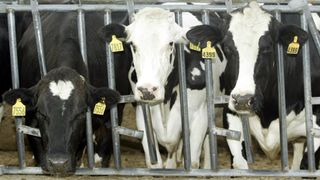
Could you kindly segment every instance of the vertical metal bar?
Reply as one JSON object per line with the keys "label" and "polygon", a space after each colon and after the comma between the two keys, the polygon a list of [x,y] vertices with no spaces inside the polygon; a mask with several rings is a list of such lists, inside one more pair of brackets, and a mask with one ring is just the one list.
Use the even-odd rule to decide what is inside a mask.
{"label": "vertical metal bar", "polygon": [[[12,9],[8,9],[8,17],[7,15],[8,20],[9,40],[10,52],[11,62],[12,80],[13,88],[15,89],[19,88],[19,81],[18,62],[17,49],[16,34],[15,19],[14,10]],[[18,131],[18,128],[22,125],[23,119],[24,118],[15,118],[16,132],[17,144],[18,150],[19,166],[21,169],[25,167],[25,152],[24,135],[23,133]]]}
{"label": "vertical metal bar", "polygon": [[134,8],[134,1],[132,0],[126,0],[128,14],[129,16],[129,22],[130,24],[133,20]]}
{"label": "vertical metal bar", "polygon": [[[178,48],[178,59],[179,79],[179,87],[180,95],[181,115],[182,120],[183,136],[183,140],[184,160],[184,168],[188,171],[190,171],[191,167],[191,162],[190,141],[190,131],[189,127],[188,106],[187,91],[186,82],[185,61],[184,46],[183,44],[179,44],[177,48]],[[177,23],[181,26],[182,26],[182,14],[179,10],[175,12],[176,18]]]}
{"label": "vertical metal bar", "polygon": [[[78,12],[78,35],[80,47],[81,52],[83,60],[89,72],[88,64],[87,55],[86,37],[85,24],[85,18],[84,11],[81,9],[79,9]],[[86,126],[87,146],[88,162],[88,166],[91,170],[94,166],[94,153],[92,127],[92,122],[91,111],[89,107],[88,108],[86,114]]]}
{"label": "vertical metal bar", "polygon": [[150,156],[150,160],[151,164],[156,164],[158,160],[157,161],[157,156],[156,152],[154,134],[152,130],[153,130],[151,118],[151,114],[150,107],[148,104],[141,104],[143,112],[144,119],[145,125],[145,132],[148,144],[148,147]]}
{"label": "vertical metal bar", "polygon": [[[121,156],[120,147],[120,137],[116,130],[118,126],[118,119],[117,106],[115,106],[110,109],[111,116],[112,133],[113,145],[114,162],[116,170],[121,168],[121,161],[120,154]],[[109,47],[107,43],[106,45],[106,49],[107,57],[106,62],[107,60],[107,66],[108,84],[109,88],[114,89],[116,89],[115,79],[114,70],[114,58],[110,48]],[[107,9],[105,15],[104,20],[104,24],[106,25],[111,23],[111,11]]]}
{"label": "vertical metal bar", "polygon": [[249,163],[253,163],[254,161],[252,149],[252,144],[250,131],[250,127],[249,122],[248,115],[240,115],[241,120],[243,128],[243,136],[245,144],[245,149],[247,162]]}
{"label": "vertical metal bar", "polygon": [[229,14],[232,10],[232,0],[225,0],[225,4],[227,8],[227,11]]}
{"label": "vertical metal bar", "polygon": [[37,49],[38,56],[38,60],[40,71],[41,77],[42,77],[47,74],[46,64],[44,55],[43,44],[43,40],[41,22],[40,15],[38,9],[38,1],[36,0],[32,0],[30,1],[32,10],[33,23],[35,34]]}
{"label": "vertical metal bar", "polygon": [[[209,139],[210,155],[211,169],[213,170],[217,170],[218,168],[218,163],[217,142],[217,137],[215,131],[216,127],[215,124],[215,111],[214,98],[213,77],[212,60],[210,59],[205,59],[205,68],[206,76],[205,74],[206,81],[206,85],[207,105],[207,111]],[[202,20],[204,24],[208,24],[210,23],[209,16],[209,12],[205,10],[202,16]]]}
{"label": "vertical metal bar", "polygon": [[[277,45],[277,54],[278,58],[277,63],[277,68],[278,76],[277,74],[278,84],[278,107],[279,111],[280,131],[281,154],[282,169],[283,171],[287,171],[289,170],[288,159],[288,145],[287,134],[286,113],[286,109],[285,88],[284,68],[283,55],[283,48],[282,46],[279,42]],[[281,15],[279,11],[276,11],[275,16],[278,21],[281,22]]]}
{"label": "vertical metal bar", "polygon": [[[313,127],[313,116],[311,100],[312,98],[311,89],[311,85],[310,64],[310,55],[309,42],[306,42],[302,48],[303,54],[303,72],[304,90],[305,106],[306,126],[307,143],[308,157],[308,163],[309,171],[315,171],[315,159],[314,146],[314,142],[313,137],[311,131]],[[306,31],[308,31],[308,27],[307,22],[306,15],[304,12],[301,17],[301,24],[302,28]]]}

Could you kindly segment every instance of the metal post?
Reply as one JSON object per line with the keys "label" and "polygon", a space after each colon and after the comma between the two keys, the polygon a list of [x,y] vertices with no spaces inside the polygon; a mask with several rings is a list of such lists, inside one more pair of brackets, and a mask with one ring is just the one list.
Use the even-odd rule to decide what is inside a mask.
{"label": "metal post", "polygon": [[[213,170],[217,170],[218,168],[218,164],[217,143],[217,137],[215,131],[216,127],[215,126],[215,111],[214,98],[213,77],[212,60],[210,59],[205,59],[205,65],[206,75],[205,74],[206,81],[206,85],[207,105],[208,127],[209,137],[210,155],[211,169]],[[207,10],[206,9],[203,13],[202,18],[204,24],[209,24],[210,22],[209,18],[209,14]]]}
{"label": "metal post", "polygon": [[129,16],[129,23],[132,23],[133,19],[134,9],[134,1],[132,0],[126,0],[128,14]]}
{"label": "metal post", "polygon": [[42,29],[40,16],[38,8],[38,4],[37,0],[31,0],[30,3],[31,3],[32,11],[33,23],[35,34],[37,49],[38,56],[38,60],[40,71],[40,73],[41,77],[45,76],[47,73],[45,58],[44,56],[43,43]]}
{"label": "metal post", "polygon": [[[13,9],[8,9],[8,17],[7,15],[8,21],[9,39],[10,51],[11,63],[12,79],[13,89],[15,89],[19,88],[20,84],[19,83],[18,61],[17,52],[16,31],[15,22],[15,17]],[[18,131],[19,128],[22,124],[24,118],[17,117],[19,118],[15,118],[16,132],[17,143],[18,151],[19,165],[20,169],[26,168],[25,167],[25,152],[24,135],[23,133]]]}
{"label": "metal post", "polygon": [[155,164],[158,162],[157,157],[155,145],[156,146],[154,139],[155,141],[153,130],[151,118],[151,114],[150,107],[148,104],[141,104],[143,112],[144,119],[145,125],[145,132],[148,144],[148,147],[150,156],[150,160],[151,164]]}
{"label": "metal post", "polygon": [[[80,47],[81,52],[83,60],[88,70],[89,70],[88,66],[87,53],[86,38],[84,10],[80,9],[78,11],[78,35]],[[86,126],[87,146],[88,162],[88,166],[91,170],[94,166],[94,154],[93,139],[92,122],[91,111],[89,107],[88,108],[86,114]]]}
{"label": "metal post", "polygon": [[[307,143],[308,157],[308,163],[309,171],[313,172],[314,170],[315,172],[315,159],[314,146],[314,142],[311,130],[312,130],[313,126],[313,116],[311,100],[312,95],[311,92],[311,85],[310,64],[310,55],[309,42],[306,42],[302,48],[303,54],[303,72],[304,90],[305,106],[306,126]],[[304,12],[301,17],[301,24],[302,28],[306,31],[308,31],[308,26],[307,22],[306,15]]]}
{"label": "metal post", "polygon": [[[277,54],[278,58],[276,62],[277,62],[277,68],[278,76],[277,74],[278,82],[278,101],[280,128],[280,134],[281,152],[282,171],[287,171],[289,170],[288,159],[288,145],[287,134],[286,113],[286,109],[285,88],[284,68],[283,55],[283,49],[282,45],[279,42],[277,45]],[[278,21],[281,22],[281,15],[279,11],[276,11],[275,16]]]}
{"label": "metal post", "polygon": [[[178,50],[178,54],[179,84],[180,98],[181,112],[181,116],[183,132],[183,140],[184,160],[184,168],[188,171],[190,171],[191,167],[191,163],[190,142],[190,133],[189,124],[188,109],[187,92],[186,81],[185,62],[184,45],[182,44],[177,45]],[[179,25],[182,26],[182,14],[179,10],[175,12],[176,16],[176,20]]]}
{"label": "metal post", "polygon": [[247,162],[249,163],[253,163],[254,161],[254,159],[252,149],[252,144],[251,140],[250,127],[249,122],[248,115],[240,115],[241,120],[243,128],[243,136],[245,144],[245,149]]}
{"label": "metal post", "polygon": [[[121,155],[120,148],[120,137],[118,133],[117,134],[118,120],[117,106],[113,106],[110,111],[111,117],[112,133],[113,147],[114,160],[115,168],[119,170],[121,167],[121,162],[120,153]],[[109,88],[114,89],[116,89],[115,79],[114,70],[114,58],[110,48],[109,48],[108,44],[106,44],[107,66],[108,84]],[[104,24],[106,25],[111,23],[111,11],[107,9],[104,18]]]}

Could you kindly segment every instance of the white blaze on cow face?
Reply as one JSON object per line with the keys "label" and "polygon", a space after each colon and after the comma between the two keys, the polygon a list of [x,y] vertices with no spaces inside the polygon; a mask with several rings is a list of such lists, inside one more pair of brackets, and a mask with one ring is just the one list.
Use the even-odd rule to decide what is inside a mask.
{"label": "white blaze on cow face", "polygon": [[138,80],[134,92],[136,100],[141,101],[150,101],[148,102],[160,101],[164,99],[164,90],[167,79],[170,73],[173,69],[174,57],[175,56],[174,49],[174,43],[182,40],[185,32],[180,26],[175,23],[175,18],[174,13],[158,8],[145,8],[135,14],[133,23],[126,27],[127,38],[127,42],[131,43],[131,48],[133,56],[133,61]]}
{"label": "white blaze on cow face", "polygon": [[59,81],[57,82],[53,81],[49,83],[49,88],[53,96],[57,96],[62,100],[67,100],[70,96],[74,87],[73,83],[70,81],[57,80]]}
{"label": "white blaze on cow face", "polygon": [[[258,57],[259,49],[259,41],[260,37],[264,35],[266,31],[268,31],[269,24],[271,20],[271,15],[262,10],[256,2],[251,2],[248,7],[247,7],[241,12],[236,12],[230,15],[232,16],[230,23],[229,30],[232,35],[234,43],[239,55],[239,69],[238,78],[236,84],[234,88],[231,92],[231,95],[237,95],[244,96],[249,94],[254,96],[256,85],[254,81],[254,68]],[[235,111],[234,103],[232,98],[230,98],[229,107],[230,109]]]}

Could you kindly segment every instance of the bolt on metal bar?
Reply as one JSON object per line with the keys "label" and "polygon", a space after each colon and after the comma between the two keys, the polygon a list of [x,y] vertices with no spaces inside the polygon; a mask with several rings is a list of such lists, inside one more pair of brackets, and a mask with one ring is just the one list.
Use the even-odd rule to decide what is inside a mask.
{"label": "bolt on metal bar", "polygon": [[[278,101],[280,128],[280,133],[281,153],[282,171],[287,171],[289,170],[288,157],[288,147],[287,132],[286,113],[286,109],[285,88],[285,84],[284,69],[283,54],[284,56],[282,44],[278,43],[277,46],[277,68],[278,76],[277,74],[278,84]],[[276,19],[280,22],[281,22],[281,15],[279,11],[276,11],[275,14]]]}
{"label": "bolt on metal bar", "polygon": [[[304,44],[302,48],[303,54],[303,73],[304,91],[305,107],[306,127],[307,142],[308,158],[308,165],[309,171],[314,172],[315,170],[315,159],[314,146],[314,142],[313,137],[311,131],[313,127],[313,116],[311,100],[312,95],[311,92],[311,85],[310,64],[310,57],[309,40],[308,42]],[[306,13],[304,12],[301,16],[301,23],[302,29],[303,29],[308,32],[308,26],[307,22]]]}
{"label": "bolt on metal bar", "polygon": [[245,149],[247,162],[249,163],[253,163],[254,161],[254,159],[252,149],[252,145],[250,129],[249,120],[248,115],[240,115],[241,120],[243,129],[243,136],[245,144]]}
{"label": "bolt on metal bar", "polygon": [[[85,20],[85,15],[83,10],[79,8],[78,13],[78,19],[77,17],[78,23],[78,36],[80,47],[81,52],[83,60],[89,72],[88,64],[87,53],[86,39]],[[88,166],[90,169],[94,168],[94,155],[93,138],[92,133],[93,135],[92,126],[92,120],[91,111],[89,107],[87,108],[86,117],[86,128],[87,148],[88,162]]]}
{"label": "bolt on metal bar", "polygon": [[156,146],[155,142],[154,139],[155,141],[153,130],[152,132],[153,128],[151,118],[152,118],[151,115],[150,107],[148,104],[142,103],[144,104],[141,104],[142,109],[144,118],[145,130],[146,137],[147,139],[149,152],[151,165],[152,164],[156,164],[158,162],[156,150],[155,146]]}
{"label": "bolt on metal bar", "polygon": [[[214,170],[218,170],[218,161],[217,142],[217,137],[215,131],[216,126],[215,125],[214,94],[213,74],[212,61],[211,59],[205,59],[205,72],[206,86],[207,106],[207,112],[209,136],[210,157],[211,169]],[[204,10],[202,16],[202,20],[204,24],[208,24],[210,23],[208,11]]]}
{"label": "bolt on metal bar", "polygon": [[[177,47],[178,51],[177,50],[178,56],[178,61],[179,81],[180,100],[181,110],[181,116],[183,132],[182,138],[183,136],[183,141],[184,161],[184,166],[185,170],[190,171],[191,169],[191,162],[190,141],[190,133],[189,124],[188,107],[187,90],[186,81],[185,62],[184,45],[180,43]],[[182,15],[181,11],[177,10],[175,13],[176,21],[181,27],[182,25]]]}
{"label": "bolt on metal bar", "polygon": [[[17,89],[20,85],[19,80],[18,62],[17,49],[16,32],[15,19],[14,10],[12,9],[8,9],[7,16],[8,21],[9,39],[10,54],[11,60],[12,81],[13,89]],[[18,117],[15,118],[16,134],[18,151],[19,165],[20,169],[26,168],[25,167],[25,151],[24,134],[21,132],[19,132],[18,128],[22,126],[23,122],[22,124],[24,118]]]}
{"label": "bolt on metal bar", "polygon": [[[110,109],[111,120],[112,132],[113,148],[114,160],[115,168],[119,170],[121,167],[121,161],[120,154],[121,156],[120,147],[120,136],[117,132],[117,129],[119,125],[118,122],[118,113],[117,106],[115,106]],[[108,44],[106,42],[106,55],[107,69],[108,83],[108,87],[112,89],[116,89],[115,79],[114,70],[114,57]],[[104,17],[104,23],[105,25],[110,24],[112,20],[111,17],[111,12],[110,10],[106,10]]]}
{"label": "bolt on metal bar", "polygon": [[31,9],[33,19],[33,23],[35,34],[38,57],[38,60],[40,72],[41,77],[45,76],[47,73],[45,58],[44,53],[43,46],[43,42],[42,29],[40,16],[38,8],[38,1],[36,0],[30,0],[32,11]]}

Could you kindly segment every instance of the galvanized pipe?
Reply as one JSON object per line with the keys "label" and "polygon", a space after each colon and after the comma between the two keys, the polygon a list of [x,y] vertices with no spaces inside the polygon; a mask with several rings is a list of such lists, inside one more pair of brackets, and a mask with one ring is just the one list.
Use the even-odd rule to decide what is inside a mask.
{"label": "galvanized pipe", "polygon": [[[7,15],[8,21],[9,41],[10,53],[11,61],[12,81],[13,89],[17,89],[20,85],[19,80],[18,62],[17,49],[16,32],[15,19],[14,10],[12,9],[8,9],[8,17]],[[20,169],[26,168],[25,167],[25,149],[24,138],[24,134],[18,130],[21,127],[23,123],[22,123],[24,118],[18,117],[15,118],[16,134],[18,151],[19,165]]]}
{"label": "galvanized pipe", "polygon": [[133,19],[134,9],[134,1],[132,0],[126,0],[128,14],[129,16],[129,23],[132,23]]}
{"label": "galvanized pipe", "polygon": [[[78,13],[78,19],[77,17],[78,23],[77,22],[78,28],[78,35],[79,43],[83,61],[85,64],[89,72],[87,53],[86,38],[85,19],[85,15],[83,10],[79,8]],[[94,168],[94,153],[93,140],[92,121],[91,111],[89,107],[87,108],[86,117],[86,131],[87,145],[88,165],[88,166],[90,169]],[[89,77],[88,80],[89,82]]]}
{"label": "galvanized pipe", "polygon": [[[314,170],[315,172],[315,159],[314,146],[314,142],[313,137],[311,131],[313,127],[313,116],[311,100],[312,95],[311,92],[311,85],[310,64],[310,57],[309,42],[308,42],[303,45],[302,49],[303,53],[303,73],[304,91],[305,107],[306,127],[307,142],[308,158],[308,163],[309,171],[313,172]],[[308,31],[308,26],[307,22],[306,15],[304,12],[301,17],[301,24],[302,28],[306,31]]]}
{"label": "galvanized pipe", "polygon": [[[217,137],[215,131],[215,111],[214,100],[213,75],[212,60],[210,59],[205,59],[205,72],[206,86],[207,106],[208,129],[209,135],[208,133],[209,138],[210,156],[211,169],[214,170],[218,170],[218,162],[217,141]],[[209,17],[209,13],[208,11],[204,11],[202,15],[202,20],[204,24],[209,24],[210,22]]]}
{"label": "galvanized pipe", "polygon": [[[186,71],[185,62],[184,45],[180,43],[177,47],[178,51],[177,50],[178,56],[178,60],[179,80],[180,102],[181,108],[181,116],[183,132],[183,140],[184,160],[184,166],[185,170],[190,171],[191,169],[191,162],[190,141],[190,131],[189,126],[188,105],[187,93],[186,78],[186,74],[185,69]],[[177,23],[181,26],[182,26],[182,14],[179,10],[175,12],[176,18]]]}
{"label": "galvanized pipe", "polygon": [[[120,137],[118,133],[117,134],[117,129],[119,125],[118,122],[118,113],[117,106],[115,106],[110,109],[111,119],[112,132],[113,148],[114,160],[115,168],[119,170],[121,167],[121,159],[120,154],[121,156],[120,147]],[[106,42],[106,55],[107,69],[108,83],[108,87],[112,89],[116,89],[115,79],[114,66],[114,57],[108,44]],[[111,11],[109,10],[104,11],[106,12],[104,18],[104,24],[106,25],[110,24],[112,20],[111,17]]]}
{"label": "galvanized pipe", "polygon": [[254,161],[254,159],[252,149],[252,144],[250,130],[249,120],[248,115],[240,115],[241,120],[243,129],[243,136],[245,144],[245,149],[247,162],[249,163],[253,163]]}
{"label": "galvanized pipe", "polygon": [[158,161],[157,157],[155,140],[154,135],[152,123],[151,118],[152,118],[151,115],[150,106],[147,104],[141,104],[142,109],[144,118],[145,130],[145,134],[147,139],[149,152],[150,158],[151,165],[152,164],[156,164]]}
{"label": "galvanized pipe", "polygon": [[33,21],[33,25],[35,33],[36,43],[38,56],[38,60],[40,72],[41,77],[45,76],[47,73],[45,58],[44,53],[43,46],[43,42],[42,29],[40,15],[38,9],[38,4],[37,0],[30,0],[31,4]]}
{"label": "galvanized pipe", "polygon": [[[284,55],[282,46],[279,42],[277,45],[277,57],[278,57],[276,62],[277,66],[277,70],[278,74],[277,73],[278,83],[278,103],[280,127],[280,134],[281,152],[282,171],[287,171],[289,170],[288,157],[288,145],[287,132],[286,113],[286,109],[285,88],[284,68],[283,55]],[[276,11],[275,16],[278,21],[281,22],[281,15],[279,11]]]}

